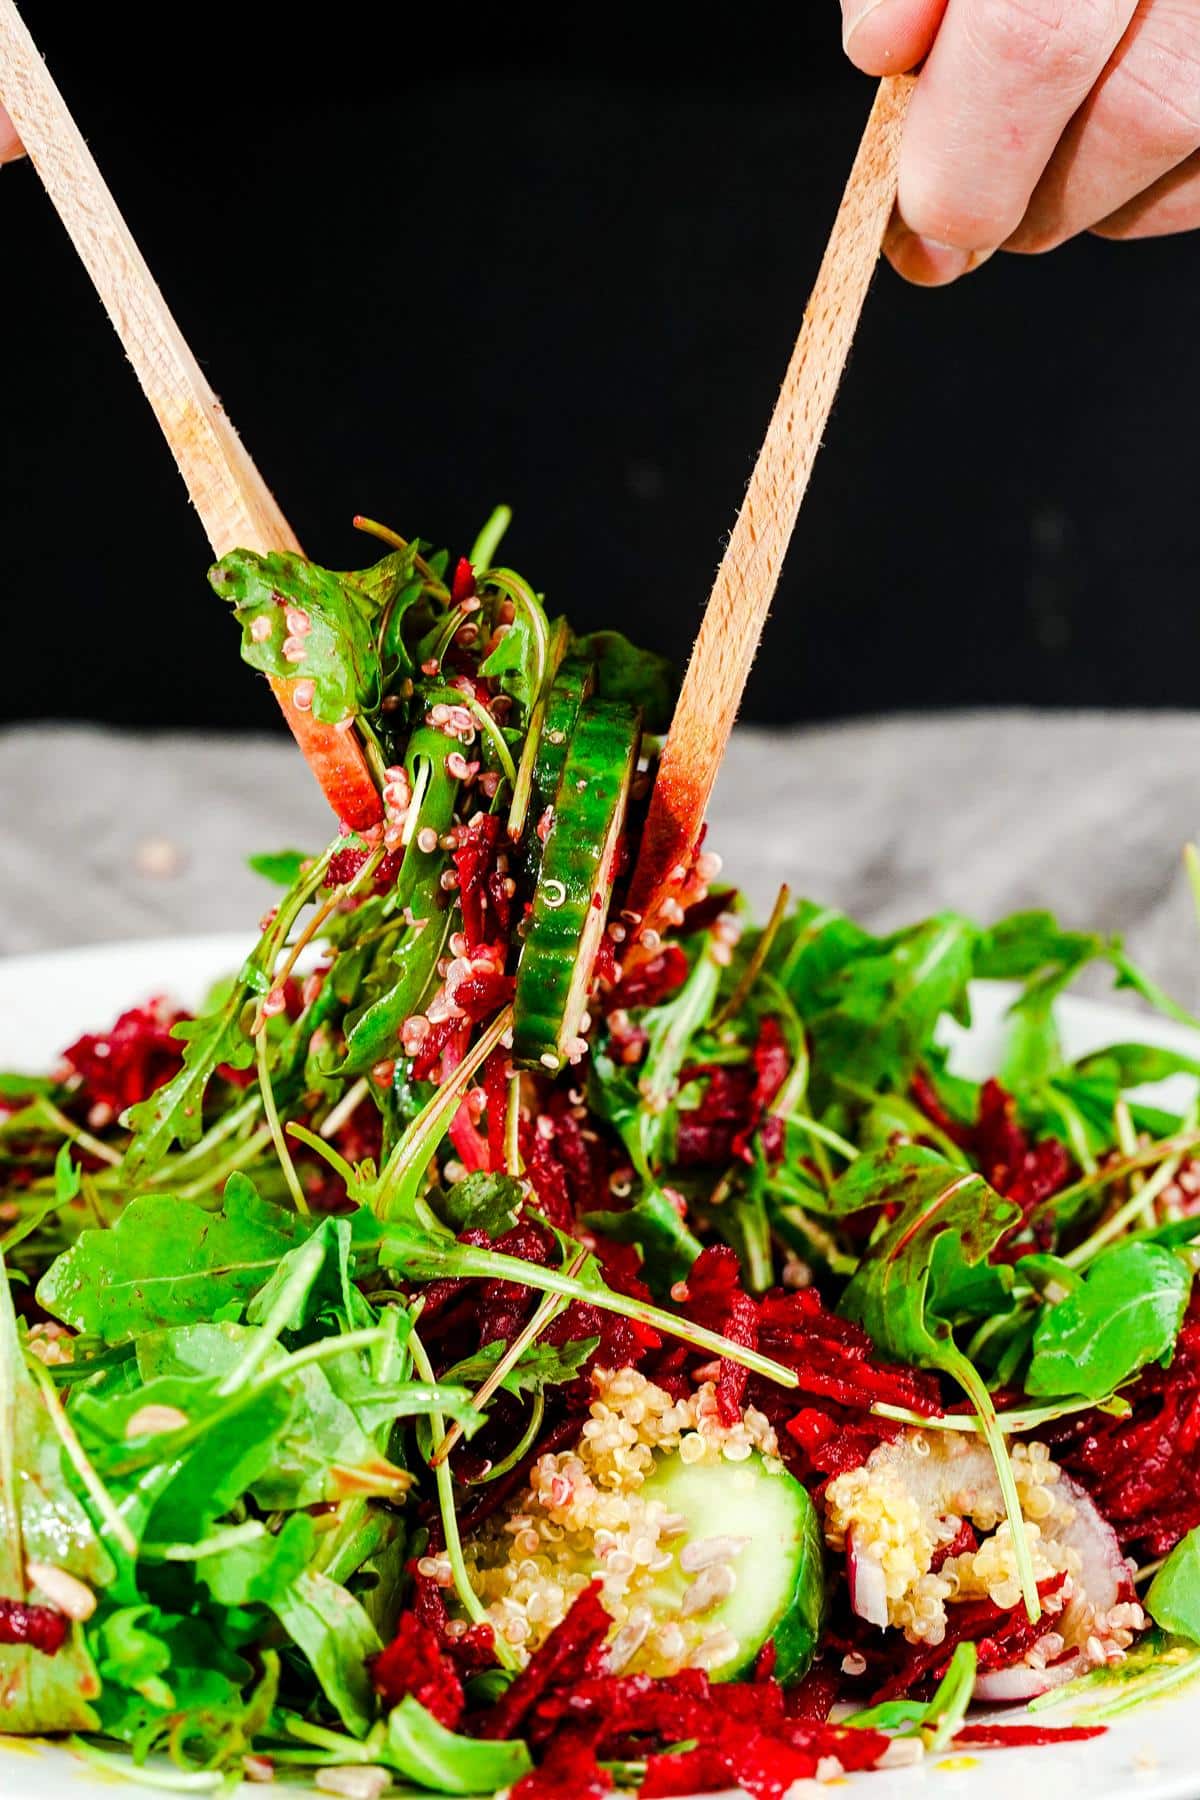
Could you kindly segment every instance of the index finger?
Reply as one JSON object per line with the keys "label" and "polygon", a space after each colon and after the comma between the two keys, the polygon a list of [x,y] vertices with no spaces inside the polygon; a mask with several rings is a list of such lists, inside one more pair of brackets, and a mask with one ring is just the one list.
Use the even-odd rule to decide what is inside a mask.
{"label": "index finger", "polygon": [[0,107],[0,164],[13,160],[24,154],[22,146],[12,122],[4,109]]}

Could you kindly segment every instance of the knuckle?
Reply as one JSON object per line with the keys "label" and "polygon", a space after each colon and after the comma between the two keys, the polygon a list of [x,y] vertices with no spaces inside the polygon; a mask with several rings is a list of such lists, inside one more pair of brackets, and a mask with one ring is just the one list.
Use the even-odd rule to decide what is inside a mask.
{"label": "knuckle", "polygon": [[1067,84],[1093,77],[1120,36],[1124,15],[1119,0],[975,0],[973,20],[979,47],[986,56],[1023,69],[1035,68],[1045,80]]}
{"label": "knuckle", "polygon": [[1200,12],[1191,8],[1189,17],[1177,16],[1169,35],[1152,43],[1142,38],[1138,55],[1125,58],[1114,73],[1120,85],[1118,103],[1130,137],[1162,154],[1183,159],[1200,146]]}

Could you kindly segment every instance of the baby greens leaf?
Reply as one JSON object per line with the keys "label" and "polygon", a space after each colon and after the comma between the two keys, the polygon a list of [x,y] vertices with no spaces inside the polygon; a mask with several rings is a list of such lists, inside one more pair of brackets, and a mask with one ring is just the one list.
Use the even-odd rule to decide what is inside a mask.
{"label": "baby greens leaf", "polygon": [[652,1289],[661,1297],[670,1290],[671,1285],[685,1278],[704,1247],[681,1217],[678,1209],[660,1189],[651,1186],[634,1205],[622,1211],[606,1210],[584,1214],[584,1223],[615,1241],[638,1245]]}
{"label": "baby greens leaf", "polygon": [[375,1701],[365,1660],[383,1649],[377,1632],[361,1605],[345,1588],[318,1573],[306,1571],[270,1601],[271,1610],[308,1661],[324,1693],[350,1732],[362,1737],[372,1722]]}
{"label": "baby greens leaf", "polygon": [[1059,1302],[1044,1307],[1035,1326],[1032,1358],[1024,1386],[1029,1394],[1041,1397],[1078,1396],[1094,1400],[1104,1398],[1145,1364],[1170,1357],[1186,1309],[1192,1276],[1180,1257],[1159,1243],[1141,1241],[1117,1245],[1096,1258],[1078,1285]]}
{"label": "baby greens leaf", "polygon": [[261,1200],[247,1177],[236,1173],[228,1180],[220,1213],[207,1212],[197,1204],[164,1195],[142,1195],[130,1202],[111,1229],[85,1229],[73,1245],[53,1263],[39,1285],[40,1304],[75,1330],[91,1332],[113,1345],[147,1330],[211,1318],[218,1307],[246,1300],[274,1275],[281,1258],[309,1233],[303,1221]]}
{"label": "baby greens leaf", "polygon": [[307,1565],[313,1553],[316,1532],[310,1515],[292,1512],[275,1535],[265,1529],[261,1536],[198,1560],[196,1567],[198,1577],[220,1603],[227,1606],[262,1604],[273,1606],[284,1601],[288,1590]]}
{"label": "baby greens leaf", "polygon": [[383,1759],[406,1780],[439,1793],[458,1796],[489,1793],[515,1783],[533,1767],[526,1745],[521,1740],[496,1740],[463,1736],[444,1728],[412,1695],[407,1695],[389,1714]]}
{"label": "baby greens leaf", "polygon": [[1158,1625],[1171,1632],[1200,1644],[1200,1528],[1193,1528],[1173,1549],[1151,1583],[1145,1602],[1148,1612]]}

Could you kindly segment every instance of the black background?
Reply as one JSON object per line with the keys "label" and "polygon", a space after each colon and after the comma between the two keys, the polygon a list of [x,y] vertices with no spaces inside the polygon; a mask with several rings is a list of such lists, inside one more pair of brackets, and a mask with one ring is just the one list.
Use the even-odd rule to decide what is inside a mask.
{"label": "black background", "polygon": [[[338,567],[373,559],[348,522],[358,510],[463,550],[495,500],[517,510],[505,554],[583,627],[612,622],[682,659],[758,444],[872,93],[841,59],[835,0],[724,10],[718,30],[683,8],[495,12],[329,7],[319,28],[295,9],[253,4],[73,9],[27,0],[25,11],[178,317],[312,556]],[[749,717],[788,720],[960,703],[1192,704],[1195,684],[1199,240],[1130,246],[1083,241],[1047,259],[999,258],[954,290],[918,293],[885,271],[874,289],[747,698]],[[0,718],[77,717],[156,725],[273,726],[271,697],[238,663],[233,625],[205,585],[206,543],[130,371],[32,171],[19,165],[0,176],[0,584],[4,615]]]}

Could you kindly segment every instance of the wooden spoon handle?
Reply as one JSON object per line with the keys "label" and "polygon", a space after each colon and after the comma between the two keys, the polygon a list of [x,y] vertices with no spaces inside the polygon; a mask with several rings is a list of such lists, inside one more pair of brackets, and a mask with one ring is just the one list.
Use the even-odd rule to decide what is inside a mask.
{"label": "wooden spoon handle", "polygon": [[[0,103],[7,110],[101,298],[165,436],[216,555],[238,546],[259,551],[300,549],[295,534],[231,424],[172,315],[73,118],[12,1],[0,0]],[[359,830],[382,818],[382,806],[356,735],[321,722],[295,700],[296,682],[272,681],[272,686],[294,735],[338,816]]]}
{"label": "wooden spoon handle", "polygon": [[913,76],[885,79],[879,86],[773,414],[710,594],[661,759],[629,901],[630,908],[650,917],[677,867],[691,858],[757,647],[894,205],[899,147]]}

